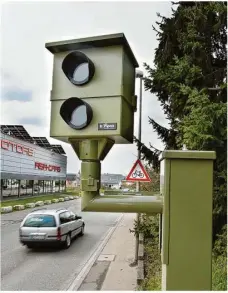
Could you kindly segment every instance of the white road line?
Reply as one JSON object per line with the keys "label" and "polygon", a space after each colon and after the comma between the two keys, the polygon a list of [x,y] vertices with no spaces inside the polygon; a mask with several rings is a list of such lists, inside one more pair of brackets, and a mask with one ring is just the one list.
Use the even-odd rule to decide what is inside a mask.
{"label": "white road line", "polygon": [[123,214],[121,214],[119,218],[115,221],[115,226],[110,228],[105,235],[102,241],[98,245],[95,249],[90,256],[88,260],[80,272],[68,288],[65,290],[63,291],[77,291],[81,285],[87,275],[95,262],[105,246],[117,227],[119,223],[123,217]]}

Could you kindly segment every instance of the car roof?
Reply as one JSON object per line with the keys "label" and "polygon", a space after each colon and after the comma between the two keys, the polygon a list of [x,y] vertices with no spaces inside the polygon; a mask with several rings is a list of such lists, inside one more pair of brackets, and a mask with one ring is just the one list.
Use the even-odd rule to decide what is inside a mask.
{"label": "car roof", "polygon": [[65,211],[69,211],[65,208],[51,209],[40,208],[40,209],[35,210],[30,213],[31,214],[46,214],[53,215],[58,214]]}

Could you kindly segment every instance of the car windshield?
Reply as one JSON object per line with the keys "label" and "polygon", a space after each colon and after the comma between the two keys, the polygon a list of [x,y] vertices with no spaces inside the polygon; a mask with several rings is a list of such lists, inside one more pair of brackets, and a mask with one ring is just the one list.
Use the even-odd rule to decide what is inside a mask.
{"label": "car windshield", "polygon": [[26,220],[23,226],[26,227],[55,227],[56,225],[55,219],[54,216],[50,215],[42,215],[36,214],[34,215],[30,215]]}

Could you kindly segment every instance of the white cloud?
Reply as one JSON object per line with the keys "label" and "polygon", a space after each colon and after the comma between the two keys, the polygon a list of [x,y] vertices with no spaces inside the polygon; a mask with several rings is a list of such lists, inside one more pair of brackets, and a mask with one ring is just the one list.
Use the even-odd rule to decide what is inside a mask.
{"label": "white cloud", "polygon": [[[53,139],[49,138],[50,108],[50,94],[52,78],[52,54],[45,49],[45,42],[111,33],[124,32],[142,70],[143,61],[152,64],[154,56],[154,51],[157,45],[156,34],[151,28],[158,19],[155,12],[159,12],[163,15],[170,15],[171,2],[55,2],[32,2],[6,2],[2,7],[2,31],[1,36],[2,72],[11,79],[2,79],[2,84],[4,88],[17,87],[33,92],[32,101],[27,102],[1,101],[1,124],[17,124],[21,117],[28,119],[34,117],[43,122],[39,125],[24,124],[31,136],[46,136],[51,143],[62,144],[68,156],[68,172],[77,172],[80,167],[80,163],[70,146]],[[150,142],[158,148],[162,148],[162,144],[148,123],[148,116],[167,127],[167,123],[156,97],[147,92],[143,92],[142,139],[146,144]],[[102,164],[102,172],[123,173],[128,173],[137,156],[137,150],[135,145],[115,145]],[[138,114],[135,114],[135,135],[137,135],[138,127]],[[139,95],[139,82],[136,80],[136,94]]]}

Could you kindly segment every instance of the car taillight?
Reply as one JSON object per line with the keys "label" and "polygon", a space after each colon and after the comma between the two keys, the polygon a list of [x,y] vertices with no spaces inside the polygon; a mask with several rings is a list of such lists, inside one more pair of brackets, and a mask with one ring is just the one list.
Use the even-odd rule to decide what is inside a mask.
{"label": "car taillight", "polygon": [[61,240],[61,228],[59,226],[57,229],[57,240]]}

